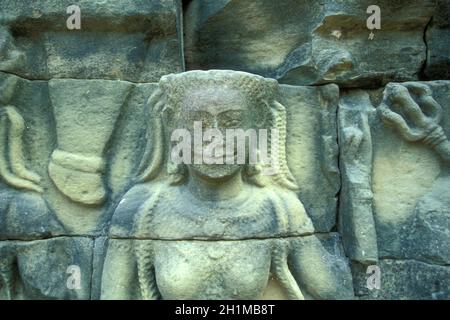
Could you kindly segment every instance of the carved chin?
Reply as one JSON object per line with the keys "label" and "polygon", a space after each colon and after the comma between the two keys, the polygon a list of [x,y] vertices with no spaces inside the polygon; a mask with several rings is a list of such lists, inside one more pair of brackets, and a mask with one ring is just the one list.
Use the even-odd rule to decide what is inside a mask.
{"label": "carved chin", "polygon": [[240,171],[243,167],[243,165],[235,164],[212,164],[208,165],[206,164],[202,164],[196,165],[194,164],[189,166],[194,172],[203,177],[213,179],[220,179],[229,177],[234,175]]}

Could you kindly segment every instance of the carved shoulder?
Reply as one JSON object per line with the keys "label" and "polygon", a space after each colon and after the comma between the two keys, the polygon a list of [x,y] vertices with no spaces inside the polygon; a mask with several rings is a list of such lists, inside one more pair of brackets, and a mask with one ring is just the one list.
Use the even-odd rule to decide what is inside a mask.
{"label": "carved shoulder", "polygon": [[314,228],[311,220],[307,214],[303,204],[294,192],[282,189],[274,189],[270,191],[273,204],[279,229],[282,232],[286,232],[290,235],[302,235],[314,233]]}
{"label": "carved shoulder", "polygon": [[151,199],[160,192],[161,189],[159,184],[140,184],[131,188],[122,198],[115,210],[112,219],[110,230],[110,235],[115,237],[128,238],[132,238],[137,237],[138,228],[140,223],[140,219],[142,211]]}
{"label": "carved shoulder", "polygon": [[132,235],[130,233],[134,224],[134,218],[137,212],[139,207],[144,203],[147,196],[149,192],[149,186],[144,184],[140,184],[133,187],[123,196],[116,208],[114,212],[112,217],[110,231],[110,235],[114,236],[127,238]]}

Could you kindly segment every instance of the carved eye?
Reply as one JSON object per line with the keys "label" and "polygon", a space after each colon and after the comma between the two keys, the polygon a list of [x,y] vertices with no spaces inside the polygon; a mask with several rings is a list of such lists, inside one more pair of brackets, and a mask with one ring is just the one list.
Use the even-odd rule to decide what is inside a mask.
{"label": "carved eye", "polygon": [[186,115],[188,122],[189,120],[189,127],[193,129],[194,127],[194,123],[197,122],[201,122],[201,125],[202,129],[209,128],[210,128],[213,122],[211,115],[208,113],[200,111],[199,111]]}
{"label": "carved eye", "polygon": [[202,129],[205,129],[212,128],[213,124],[213,123],[212,119],[206,118],[207,119],[203,119],[199,120],[202,121]]}
{"label": "carved eye", "polygon": [[221,126],[224,127],[238,127],[240,125],[241,121],[237,119],[230,119],[222,121],[221,122]]}
{"label": "carved eye", "polygon": [[228,128],[237,128],[241,125],[243,116],[241,112],[237,111],[229,111],[224,113],[219,116],[219,123],[221,127]]}

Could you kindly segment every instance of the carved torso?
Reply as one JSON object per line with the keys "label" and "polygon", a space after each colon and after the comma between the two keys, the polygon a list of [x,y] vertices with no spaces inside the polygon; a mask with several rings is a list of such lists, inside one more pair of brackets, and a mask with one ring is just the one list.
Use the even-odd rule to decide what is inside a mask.
{"label": "carved torso", "polygon": [[[221,201],[203,201],[192,196],[186,188],[165,186],[158,188],[153,188],[153,195],[138,210],[135,216],[133,236],[140,238],[181,240],[192,239],[228,239],[273,238],[283,236],[305,235],[314,232],[312,224],[301,203],[293,193],[279,194],[268,188],[260,188],[248,185],[246,189],[235,198]],[[125,211],[127,209],[118,207],[118,211]]]}
{"label": "carved torso", "polygon": [[159,291],[164,299],[259,299],[268,283],[271,261],[271,249],[262,241],[242,240],[238,241],[158,241],[154,242],[155,264],[155,273]]}
{"label": "carved torso", "polygon": [[[276,239],[283,236],[306,235],[313,232],[313,226],[302,205],[294,193],[280,193],[268,188],[249,186],[235,198],[221,201],[205,201],[197,199],[184,188],[162,184],[143,191],[142,187],[130,191],[116,210],[115,221],[121,222],[129,220],[132,214],[134,222],[130,236],[140,239],[150,239],[155,241],[146,241],[143,251],[136,252],[135,258],[138,262],[151,254],[152,263],[145,266],[141,273],[146,274],[154,268],[158,291],[164,299],[256,299],[260,298],[267,286],[277,248]],[[141,198],[145,193],[147,200]]]}

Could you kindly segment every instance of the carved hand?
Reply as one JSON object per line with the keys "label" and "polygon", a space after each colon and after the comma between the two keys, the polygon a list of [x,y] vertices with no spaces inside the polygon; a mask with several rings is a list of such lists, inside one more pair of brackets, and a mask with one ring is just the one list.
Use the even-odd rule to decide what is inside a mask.
{"label": "carved hand", "polygon": [[[405,140],[413,142],[420,141],[434,148],[449,166],[450,164],[450,144],[442,128],[439,124],[442,118],[442,107],[433,99],[431,90],[427,85],[420,83],[415,83],[411,82],[402,84],[391,83],[386,86],[384,93],[383,101],[377,109],[381,117],[387,124],[392,125],[396,128]],[[397,112],[391,110],[396,108]]]}
{"label": "carved hand", "polygon": [[41,177],[36,174],[25,167],[25,162],[23,152],[23,144],[22,140],[25,127],[24,120],[15,107],[11,106],[0,106],[0,180],[4,180],[9,185],[13,187],[42,193],[44,191],[39,185]]}
{"label": "carved hand", "polygon": [[342,154],[345,158],[348,163],[354,165],[359,165],[359,167],[363,167],[372,162],[372,147],[370,127],[368,123],[367,115],[359,114],[357,118],[351,120],[358,122],[343,129],[342,134],[343,144],[342,148],[343,152]]}

